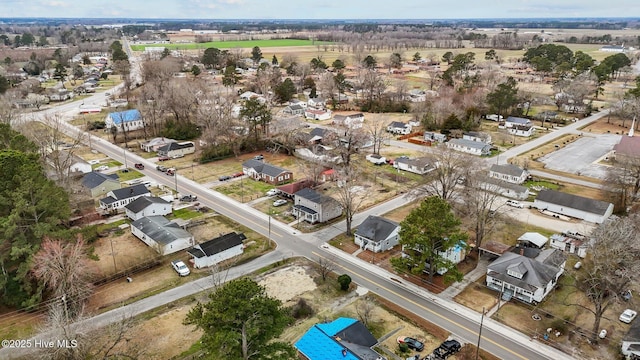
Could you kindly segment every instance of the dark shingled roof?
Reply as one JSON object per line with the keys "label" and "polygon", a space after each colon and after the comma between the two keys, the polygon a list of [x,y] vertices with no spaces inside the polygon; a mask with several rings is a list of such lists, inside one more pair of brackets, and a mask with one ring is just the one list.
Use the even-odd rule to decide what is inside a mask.
{"label": "dark shingled roof", "polygon": [[133,213],[137,213],[141,211],[150,205],[155,203],[160,204],[169,204],[169,202],[159,197],[153,197],[141,196],[132,202],[126,205],[125,208],[133,212]]}
{"label": "dark shingled roof", "polygon": [[144,217],[131,223],[132,226],[140,230],[147,236],[157,242],[158,244],[167,245],[176,240],[186,238],[191,238],[192,236],[190,233],[180,227],[175,223],[170,221],[162,216],[152,216],[148,217]]}
{"label": "dark shingled roof", "polygon": [[293,195],[295,195],[311,201],[318,204],[322,204],[330,202],[337,202],[337,200],[325,195],[319,193],[314,190],[307,188],[300,190]]}
{"label": "dark shingled roof", "polygon": [[407,124],[403,122],[393,121],[388,126],[388,127],[395,128],[403,128],[407,126]]}
{"label": "dark shingled roof", "polygon": [[384,240],[398,227],[398,223],[378,216],[369,215],[357,228],[356,234],[365,238],[378,242]]}
{"label": "dark shingled roof", "polygon": [[511,176],[521,176],[522,174],[525,170],[515,165],[509,164],[500,165],[498,164],[493,164],[490,169],[490,171]]}
{"label": "dark shingled roof", "polygon": [[243,240],[247,237],[242,233],[231,232],[203,243],[195,245],[196,246],[186,251],[195,257],[200,258],[217,254],[224,251],[232,248],[242,244]]}
{"label": "dark shingled roof", "polygon": [[165,153],[171,151],[176,150],[193,147],[195,146],[193,142],[185,142],[181,143],[173,142],[163,146],[158,149],[158,152],[162,152]]}
{"label": "dark shingled roof", "polygon": [[546,202],[595,214],[600,215],[604,215],[611,204],[606,202],[575,195],[552,190],[544,190],[540,191],[536,199],[537,200]]}
{"label": "dark shingled roof", "polygon": [[126,199],[132,197],[146,194],[150,193],[149,189],[143,184],[139,184],[132,186],[128,187],[114,190],[110,191],[113,193],[115,199],[118,200]]}
{"label": "dark shingled roof", "polygon": [[88,173],[83,177],[82,181],[82,185],[90,189],[96,188],[106,181],[109,180],[114,180],[118,181],[118,177],[117,174],[105,174],[98,172],[93,171]]}
{"label": "dark shingled roof", "polygon": [[640,342],[640,321],[636,318],[632,323],[628,331],[624,336],[622,340],[623,341],[636,342]]}
{"label": "dark shingled roof", "polygon": [[276,177],[282,174],[282,173],[289,172],[288,170],[254,159],[251,159],[246,161],[241,165],[245,168],[253,168],[256,172],[268,175],[269,176]]}
{"label": "dark shingled roof", "polygon": [[[553,279],[554,279],[560,268],[511,252],[506,252],[492,263],[488,267],[488,274],[497,279],[517,286],[530,291],[535,291],[536,288],[544,288]],[[522,280],[507,274],[507,269],[520,269],[519,272],[523,275]]]}

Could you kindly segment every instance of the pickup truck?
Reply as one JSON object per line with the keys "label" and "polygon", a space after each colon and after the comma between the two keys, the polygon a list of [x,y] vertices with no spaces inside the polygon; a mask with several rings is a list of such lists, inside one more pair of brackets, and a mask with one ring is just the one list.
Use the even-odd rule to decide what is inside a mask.
{"label": "pickup truck", "polygon": [[383,156],[376,154],[370,154],[366,156],[366,160],[367,160],[376,165],[381,165],[386,164],[386,158]]}
{"label": "pickup truck", "polygon": [[190,274],[190,270],[184,262],[180,260],[176,260],[171,262],[172,266],[177,273],[181,276],[186,276]]}

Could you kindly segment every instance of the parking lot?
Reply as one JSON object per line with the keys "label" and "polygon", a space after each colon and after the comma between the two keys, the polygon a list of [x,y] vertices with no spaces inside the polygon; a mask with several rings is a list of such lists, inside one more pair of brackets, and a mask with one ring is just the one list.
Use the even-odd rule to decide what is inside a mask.
{"label": "parking lot", "polygon": [[613,146],[619,142],[621,137],[620,135],[606,134],[601,135],[591,135],[582,137],[563,148],[553,152],[540,158],[539,161],[545,164],[545,168],[599,179],[605,179],[607,166],[596,163],[612,150]]}

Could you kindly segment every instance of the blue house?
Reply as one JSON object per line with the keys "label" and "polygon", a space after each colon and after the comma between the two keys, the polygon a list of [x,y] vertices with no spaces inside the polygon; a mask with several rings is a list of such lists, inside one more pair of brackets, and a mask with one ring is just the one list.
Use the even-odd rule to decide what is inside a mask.
{"label": "blue house", "polygon": [[331,322],[316,324],[305,333],[294,345],[300,354],[307,360],[324,360],[333,359],[356,360],[387,360],[371,348],[379,342],[359,320],[348,318],[339,318]]}
{"label": "blue house", "polygon": [[128,110],[119,112],[115,112],[109,113],[105,119],[105,125],[106,129],[110,129],[115,126],[119,131],[125,130],[130,131],[141,129],[144,127],[144,122],[140,111],[136,109],[131,109],[133,110]]}

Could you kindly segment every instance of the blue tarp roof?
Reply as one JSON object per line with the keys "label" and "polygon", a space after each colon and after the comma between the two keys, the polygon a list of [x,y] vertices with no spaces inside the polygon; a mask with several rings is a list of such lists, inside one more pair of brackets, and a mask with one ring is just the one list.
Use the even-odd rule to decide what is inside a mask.
{"label": "blue tarp roof", "polygon": [[136,109],[131,109],[133,110],[129,110],[120,112],[114,112],[109,114],[114,124],[121,124],[124,120],[124,122],[128,122],[132,121],[139,120],[142,118],[141,113]]}
{"label": "blue tarp roof", "polygon": [[333,359],[356,360],[360,359],[349,350],[344,357],[342,352],[345,347],[331,337],[356,322],[358,320],[347,318],[340,318],[330,323],[316,324],[311,328],[295,343],[295,347],[310,360],[329,360]]}

